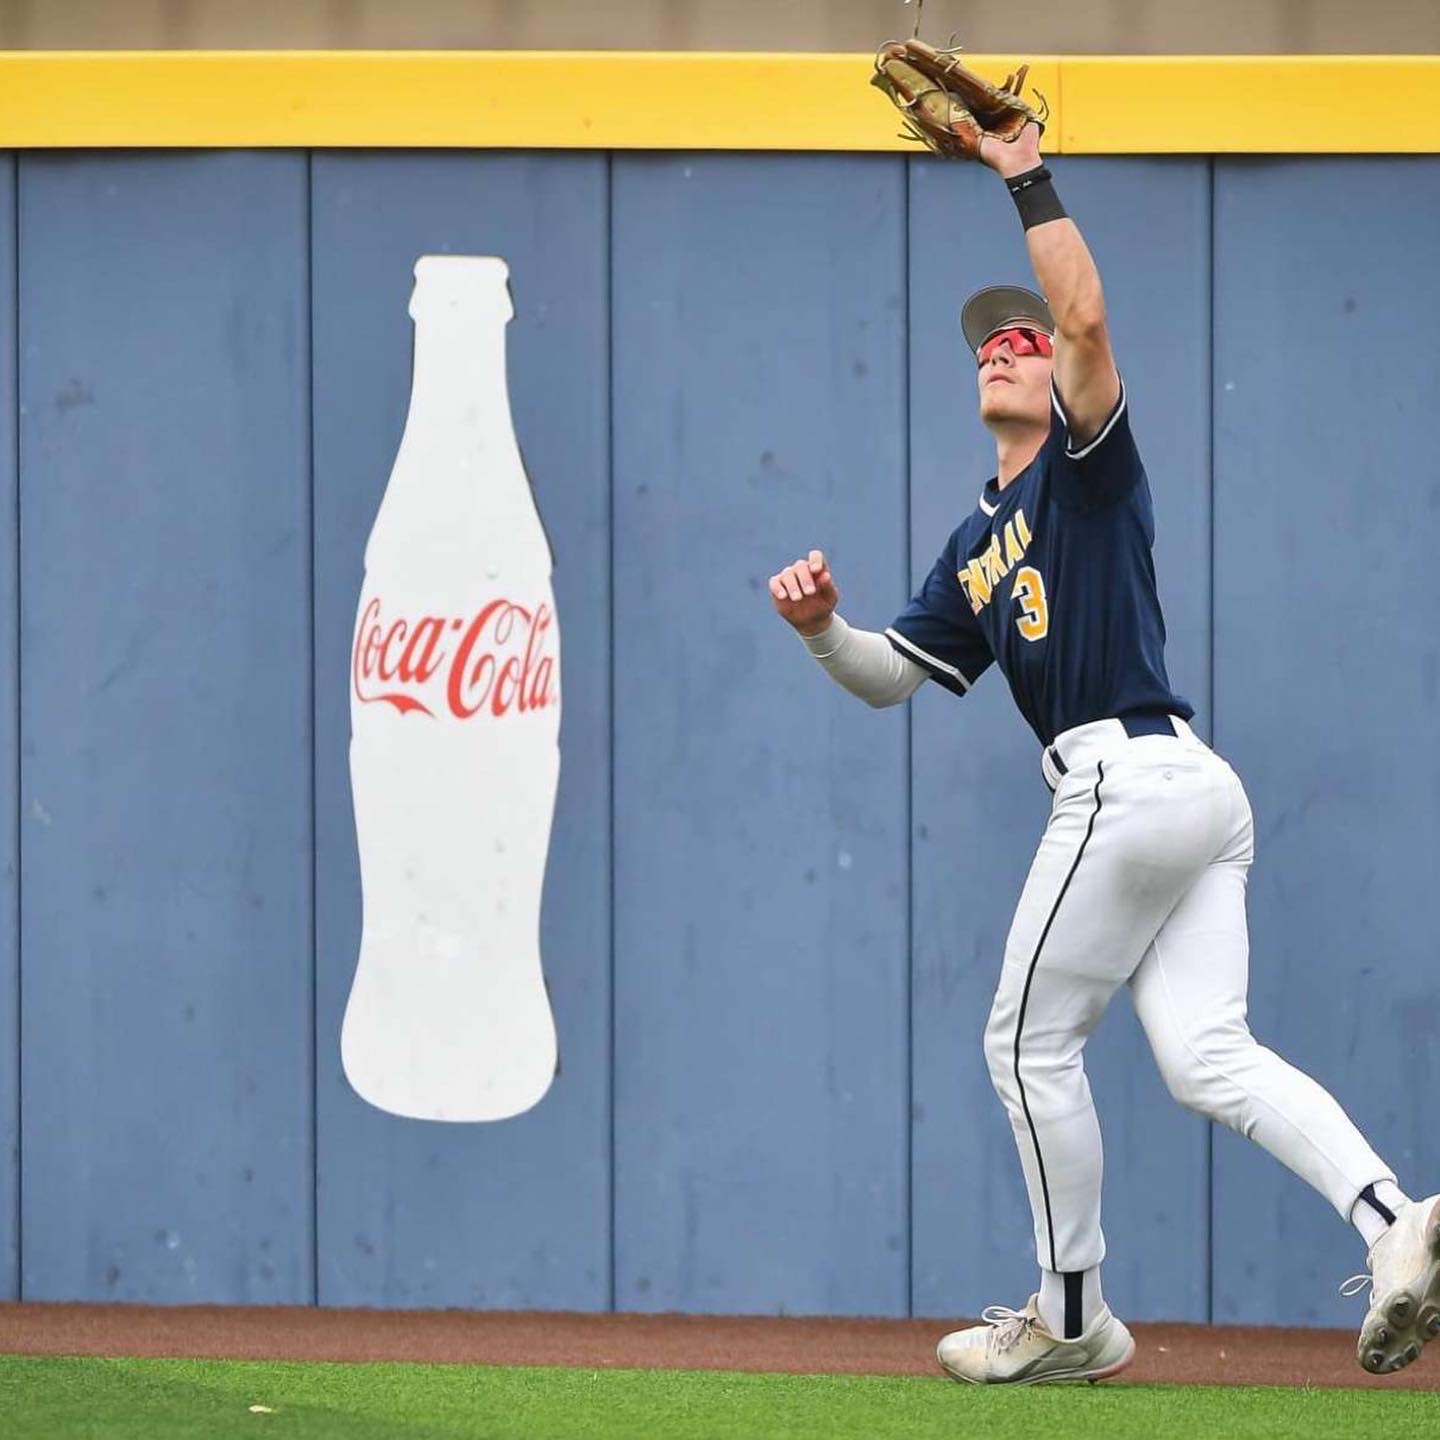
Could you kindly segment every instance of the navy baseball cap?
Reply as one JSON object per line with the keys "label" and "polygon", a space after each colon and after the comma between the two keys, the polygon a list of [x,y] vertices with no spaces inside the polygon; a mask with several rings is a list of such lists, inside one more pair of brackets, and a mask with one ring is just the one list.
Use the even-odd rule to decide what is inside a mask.
{"label": "navy baseball cap", "polygon": [[1056,328],[1053,316],[1045,299],[1035,292],[1020,286],[991,286],[977,291],[968,298],[961,311],[961,327],[966,341],[973,352],[977,352],[985,339],[999,330],[1016,324],[1043,330],[1053,336]]}

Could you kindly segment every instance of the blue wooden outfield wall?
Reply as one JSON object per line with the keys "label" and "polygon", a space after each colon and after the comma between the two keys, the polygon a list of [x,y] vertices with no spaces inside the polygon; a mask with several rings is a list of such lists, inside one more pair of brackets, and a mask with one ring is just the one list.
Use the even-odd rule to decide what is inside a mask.
{"label": "blue wooden outfield wall", "polygon": [[[1034,747],[993,679],[962,705],[930,686],[909,707],[876,714],[833,687],[771,611],[765,576],[815,543],[831,553],[851,621],[886,623],[991,470],[954,314],[969,288],[1028,274],[1009,201],[987,173],[916,157],[274,153],[24,154],[0,169],[0,393],[0,679],[0,1107],[0,1295],[23,1298],[947,1315],[1023,1300],[1033,1277],[1021,1176],[979,1046],[1004,931],[1048,803]],[[1416,1194],[1440,1187],[1440,987],[1434,906],[1440,872],[1440,451],[1440,281],[1422,237],[1440,232],[1440,160],[1066,159],[1062,190],[1097,251],[1157,505],[1173,674],[1248,784],[1258,819],[1252,1017],[1258,1034],[1332,1086]],[[343,1081],[337,1035],[359,940],[359,892],[347,773],[347,661],[364,546],[409,397],[411,265],[424,252],[503,254],[518,304],[509,349],[516,420],[555,549],[566,671],[561,790],[543,928],[563,1069],[549,1097],[525,1118],[478,1128],[404,1122],[366,1107]],[[1361,1313],[1334,1286],[1362,1263],[1356,1236],[1287,1172],[1170,1103],[1122,997],[1089,1050],[1107,1147],[1108,1295],[1127,1316],[1349,1324]]]}

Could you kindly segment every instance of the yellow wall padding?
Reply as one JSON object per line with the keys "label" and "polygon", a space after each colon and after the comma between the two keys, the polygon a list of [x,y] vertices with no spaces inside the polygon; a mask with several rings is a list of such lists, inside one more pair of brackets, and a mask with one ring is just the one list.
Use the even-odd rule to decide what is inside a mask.
{"label": "yellow wall padding", "polygon": [[[869,84],[870,56],[846,54],[456,51],[338,52],[76,52],[10,52],[0,56],[0,148],[92,147],[423,147],[893,151],[916,148],[897,137],[897,115]],[[1440,57],[1012,57],[967,56],[972,66],[997,79],[1029,58],[1032,85],[1046,93],[1052,112],[1045,148],[1070,153],[1440,152]]]}

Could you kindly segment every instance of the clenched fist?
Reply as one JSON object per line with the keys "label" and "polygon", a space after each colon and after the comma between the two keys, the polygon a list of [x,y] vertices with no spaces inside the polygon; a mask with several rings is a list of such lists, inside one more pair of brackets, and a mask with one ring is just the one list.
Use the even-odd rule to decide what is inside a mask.
{"label": "clenched fist", "polygon": [[777,612],[801,634],[807,636],[817,635],[826,629],[838,604],[839,595],[823,553],[818,550],[811,550],[807,559],[799,559],[770,578],[769,587]]}

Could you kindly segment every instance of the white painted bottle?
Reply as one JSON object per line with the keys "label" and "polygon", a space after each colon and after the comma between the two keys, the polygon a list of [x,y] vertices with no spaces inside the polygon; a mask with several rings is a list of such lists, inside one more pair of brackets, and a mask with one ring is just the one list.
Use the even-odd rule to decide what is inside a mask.
{"label": "white painted bottle", "polygon": [[506,327],[513,314],[506,263],[497,257],[426,256],[417,261],[410,313],[416,325],[410,409],[391,477],[369,539],[351,661],[351,773],[363,894],[363,936],[342,1031],[342,1060],[349,1082],[366,1101],[397,1115],[441,1121],[490,1121],[522,1113],[543,1098],[556,1072],[556,1032],[542,973],[539,916],[559,768],[560,647],[551,580],[552,556],[514,434],[506,373]]}

